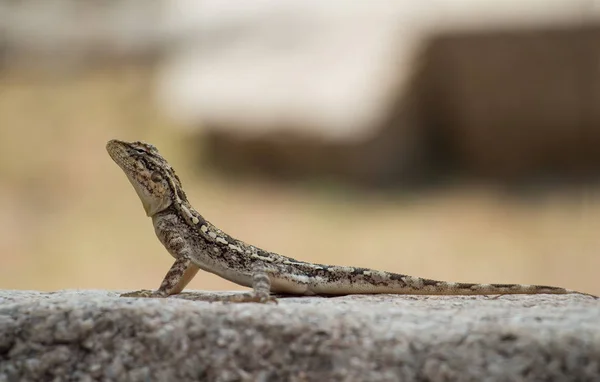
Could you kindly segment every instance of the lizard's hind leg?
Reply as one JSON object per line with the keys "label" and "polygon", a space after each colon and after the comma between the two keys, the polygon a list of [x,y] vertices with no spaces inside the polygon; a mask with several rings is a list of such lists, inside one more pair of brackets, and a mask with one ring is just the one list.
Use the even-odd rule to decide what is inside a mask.
{"label": "lizard's hind leg", "polygon": [[255,269],[252,275],[252,283],[253,291],[245,293],[229,296],[224,299],[225,302],[242,303],[252,302],[263,303],[268,303],[270,302],[277,303],[277,299],[270,294],[271,282],[267,272],[263,270]]}

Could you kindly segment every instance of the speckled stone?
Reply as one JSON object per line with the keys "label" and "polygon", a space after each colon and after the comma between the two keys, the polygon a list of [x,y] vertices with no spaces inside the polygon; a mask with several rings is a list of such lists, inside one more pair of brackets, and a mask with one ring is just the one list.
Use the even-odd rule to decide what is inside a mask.
{"label": "speckled stone", "polygon": [[110,291],[61,291],[52,293],[0,290],[0,381],[55,380],[185,381],[190,380],[247,381],[410,381],[414,380],[445,381],[600,380],[600,301],[577,295],[505,296],[495,299],[483,297],[375,296],[351,296],[332,298],[308,297],[281,298],[279,305],[209,303],[188,300],[194,293],[167,299],[125,299]]}

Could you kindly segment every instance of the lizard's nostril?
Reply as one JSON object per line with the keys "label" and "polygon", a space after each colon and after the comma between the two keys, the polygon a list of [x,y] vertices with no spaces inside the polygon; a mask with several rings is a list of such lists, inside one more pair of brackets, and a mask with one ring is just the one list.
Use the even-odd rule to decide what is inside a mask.
{"label": "lizard's nostril", "polygon": [[121,142],[115,139],[111,139],[113,140],[109,140],[106,145],[106,150],[110,153],[113,151],[119,146],[120,143]]}

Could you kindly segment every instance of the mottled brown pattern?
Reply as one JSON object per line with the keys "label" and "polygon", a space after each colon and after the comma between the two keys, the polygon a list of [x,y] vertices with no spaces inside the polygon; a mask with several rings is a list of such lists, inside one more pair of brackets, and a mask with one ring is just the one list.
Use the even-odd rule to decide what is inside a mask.
{"label": "mottled brown pattern", "polygon": [[127,142],[112,140],[107,143],[107,152],[124,172],[138,194],[146,212],[152,219],[156,234],[169,253],[175,258],[175,262],[165,277],[157,292],[143,291],[130,293],[125,296],[152,297],[163,297],[180,292],[194,275],[197,268],[213,273],[238,284],[253,288],[252,292],[229,298],[225,301],[244,302],[267,302],[275,300],[268,293],[273,292],[300,295],[332,295],[385,293],[398,294],[465,295],[510,294],[555,294],[580,293],[557,287],[510,284],[486,284],[456,283],[426,279],[412,276],[363,268],[308,263],[266,251],[231,237],[210,223],[190,205],[179,178],[173,169],[154,146],[141,142]]}

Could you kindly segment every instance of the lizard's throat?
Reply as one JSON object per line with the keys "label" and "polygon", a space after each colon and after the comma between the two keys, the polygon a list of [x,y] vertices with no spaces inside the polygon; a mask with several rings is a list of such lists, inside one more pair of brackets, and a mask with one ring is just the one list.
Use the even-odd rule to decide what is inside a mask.
{"label": "lizard's throat", "polygon": [[166,197],[162,198],[154,195],[146,188],[128,175],[127,177],[135,190],[142,204],[147,216],[150,217],[154,216],[155,214],[164,210],[168,208],[172,203],[171,197]]}

